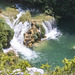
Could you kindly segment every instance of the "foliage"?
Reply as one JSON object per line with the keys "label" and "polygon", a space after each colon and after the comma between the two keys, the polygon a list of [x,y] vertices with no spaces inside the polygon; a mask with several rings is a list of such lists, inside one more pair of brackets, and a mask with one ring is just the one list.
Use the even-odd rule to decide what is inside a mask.
{"label": "foliage", "polygon": [[40,25],[41,31],[41,36],[43,39],[46,32],[43,26],[44,25]]}
{"label": "foliage", "polygon": [[44,64],[46,65],[42,64],[41,68],[46,69],[44,70],[49,70],[50,66],[51,67],[48,63]]}
{"label": "foliage", "polygon": [[32,17],[31,20],[32,21],[36,21],[36,24],[40,24],[44,21],[47,21],[53,18],[53,17],[50,16],[45,14],[40,14],[40,15]]}
{"label": "foliage", "polygon": [[21,20],[24,24],[25,21],[30,21],[31,17],[31,15],[29,11],[26,11],[19,19],[20,22]]}
{"label": "foliage", "polygon": [[[63,1],[59,0],[8,0],[6,1],[13,2],[23,3],[27,2],[31,3],[33,5],[38,5],[38,8],[40,5],[40,7],[44,12],[48,14],[52,15],[56,14],[55,15],[66,17],[65,16],[69,17],[67,16],[75,17],[75,0],[61,0]],[[4,1],[5,1],[6,0],[4,0]]]}
{"label": "foliage", "polygon": [[1,49],[3,48],[1,47],[6,48],[9,42],[12,38],[14,33],[13,30],[8,26],[10,25],[7,25],[3,18],[0,18],[0,49]]}
{"label": "foliage", "polygon": [[26,69],[26,67],[31,67],[28,61],[22,60],[23,61],[19,61],[18,65],[20,69],[21,68],[22,71],[25,71]]}
{"label": "foliage", "polygon": [[17,14],[20,13],[14,8],[6,7],[6,11],[4,12],[2,12],[2,14],[8,17],[9,17],[9,18],[12,22],[14,17],[16,19],[17,18]]}
{"label": "foliage", "polygon": [[[0,72],[1,70],[0,75],[2,74],[3,75],[7,74],[5,75],[9,74],[8,75],[11,73],[13,73],[13,69],[14,70],[22,68],[20,69],[26,73],[24,75],[28,74],[24,71],[26,71],[26,67],[30,67],[30,65],[28,61],[20,59],[19,57],[16,57],[16,55],[14,55],[13,51],[11,51],[6,54],[0,52]],[[10,55],[9,56],[9,54],[10,54]],[[12,54],[13,54],[13,55],[12,56]]]}
{"label": "foliage", "polygon": [[[63,61],[64,65],[65,64],[62,68],[58,66],[54,68],[56,69],[51,71],[46,70],[48,71],[43,75],[75,75],[75,57],[72,59],[66,59],[66,57]],[[43,66],[45,66],[44,64]]]}
{"label": "foliage", "polygon": [[[7,75],[8,74],[8,75],[12,73],[13,73],[13,75],[15,75],[16,72],[13,73],[13,70],[16,70],[16,69],[21,69],[23,73],[24,72],[24,75],[30,75],[26,72],[26,67],[30,67],[30,65],[29,62],[25,60],[23,60],[18,57],[15,56],[14,53],[12,53],[12,51],[6,54],[4,54],[4,53],[0,52],[0,75],[5,75],[5,74]],[[63,67],[59,67],[59,66],[55,67],[55,70],[52,70],[50,69],[51,66],[48,63],[44,65],[43,63],[41,67],[42,69],[45,69],[45,72],[44,75],[75,75],[75,57],[73,59],[67,59],[66,58],[63,61],[64,64],[66,64]],[[34,75],[39,75],[39,73],[37,72],[34,73]],[[12,55],[13,54],[13,55]]]}
{"label": "foliage", "polygon": [[38,38],[39,35],[40,37],[40,34],[42,39],[43,37],[44,39],[44,36],[46,32],[44,27],[43,26],[43,25],[36,24],[35,26],[39,29],[40,29],[41,34],[40,33],[38,33],[38,36],[36,34],[35,37],[36,38]]}

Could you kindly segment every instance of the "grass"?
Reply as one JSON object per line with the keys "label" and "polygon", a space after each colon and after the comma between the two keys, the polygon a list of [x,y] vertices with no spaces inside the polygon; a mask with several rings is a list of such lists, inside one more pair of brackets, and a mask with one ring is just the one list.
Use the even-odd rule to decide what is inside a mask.
{"label": "grass", "polygon": [[[47,21],[53,18],[53,17],[48,15],[42,14],[37,15],[33,14],[36,16],[31,16],[33,15],[29,12],[31,11],[27,11],[19,18],[19,22],[23,21],[22,22],[24,23],[26,21],[30,21],[30,22],[34,21],[38,24],[40,24],[44,21]],[[15,20],[17,18],[17,14],[20,13],[14,8],[6,7],[6,11],[3,11],[2,14],[10,18],[11,21],[13,21],[13,17]]]}
{"label": "grass", "polygon": [[42,14],[41,14],[34,16],[31,15],[30,11],[26,11],[26,13],[25,13],[21,16],[19,20],[21,20],[19,22],[23,21],[22,22],[24,23],[26,21],[30,21],[31,22],[35,21],[37,23],[35,24],[40,24],[44,21],[47,21],[53,18],[53,17],[48,15]]}
{"label": "grass", "polygon": [[17,17],[18,12],[19,13],[16,9],[8,7],[6,7],[6,11],[3,11],[2,14],[10,18],[11,22],[13,17],[14,18],[16,19]]}
{"label": "grass", "polygon": [[26,21],[30,21],[31,17],[31,15],[29,11],[25,11],[27,12],[25,13],[19,18],[19,22],[23,21],[22,22],[24,23]]}
{"label": "grass", "polygon": [[37,24],[41,24],[43,21],[47,21],[53,18],[52,16],[46,15],[44,14],[40,14],[40,15],[33,17],[32,17],[31,21],[36,21]]}

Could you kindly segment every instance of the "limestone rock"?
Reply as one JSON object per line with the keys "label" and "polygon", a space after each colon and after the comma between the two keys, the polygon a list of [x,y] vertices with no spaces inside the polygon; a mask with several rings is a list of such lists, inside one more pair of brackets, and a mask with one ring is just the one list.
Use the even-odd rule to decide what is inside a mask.
{"label": "limestone rock", "polygon": [[40,34],[39,36],[40,32],[37,28],[35,24],[37,23],[33,22],[32,21],[31,28],[31,29],[27,31],[24,35],[24,46],[31,47],[32,47],[33,43],[34,43],[41,40],[40,36],[41,38]]}

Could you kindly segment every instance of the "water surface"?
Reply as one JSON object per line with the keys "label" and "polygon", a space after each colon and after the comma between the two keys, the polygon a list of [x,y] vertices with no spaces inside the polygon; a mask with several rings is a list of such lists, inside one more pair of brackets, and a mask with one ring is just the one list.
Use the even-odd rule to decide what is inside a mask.
{"label": "water surface", "polygon": [[60,66],[61,67],[65,64],[62,64],[62,60],[64,60],[64,58],[71,59],[75,56],[75,49],[74,51],[73,46],[75,46],[75,28],[74,30],[75,26],[74,28],[75,21],[71,20],[66,20],[68,21],[60,21],[58,27],[61,31],[62,35],[63,36],[58,37],[58,40],[54,40],[52,39],[44,41],[43,40],[40,44],[39,42],[39,46],[37,43],[33,48],[33,50],[38,51],[36,52],[40,52],[39,57],[40,58],[35,59],[33,62],[35,66],[40,67],[42,63],[43,64],[46,64],[48,61],[49,65],[51,65],[53,69],[55,66]]}

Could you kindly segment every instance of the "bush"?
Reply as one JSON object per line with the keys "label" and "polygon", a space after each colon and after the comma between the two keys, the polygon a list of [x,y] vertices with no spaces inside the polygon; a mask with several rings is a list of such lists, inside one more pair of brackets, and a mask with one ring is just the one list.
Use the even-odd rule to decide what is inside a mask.
{"label": "bush", "polygon": [[41,25],[40,24],[41,32],[41,36],[43,39],[46,32],[43,26]]}
{"label": "bush", "polygon": [[8,26],[10,25],[7,25],[3,18],[0,18],[0,46],[1,44],[0,49],[1,49],[3,48],[1,47],[6,48],[8,44],[12,38],[14,34],[13,30]]}
{"label": "bush", "polygon": [[25,13],[19,18],[19,22],[23,21],[22,22],[24,23],[26,21],[30,21],[31,17],[31,15],[29,11],[25,11],[27,12]]}
{"label": "bush", "polygon": [[[30,67],[30,65],[28,61],[20,59],[19,57],[15,57],[17,56],[11,51],[9,52],[6,54],[5,54],[1,52],[0,53],[0,71],[3,71],[1,72],[0,73],[0,75],[10,75],[10,73],[12,73],[14,74],[12,75],[16,75],[13,73],[13,69],[14,70],[19,69],[19,68],[23,71],[25,72],[24,75],[28,74],[26,72],[26,67]],[[13,55],[12,56],[12,54],[13,54]]]}
{"label": "bush", "polygon": [[21,61],[20,60],[17,66],[20,68],[21,68],[22,71],[25,71],[26,69],[26,67],[31,67],[28,61],[24,60]]}

